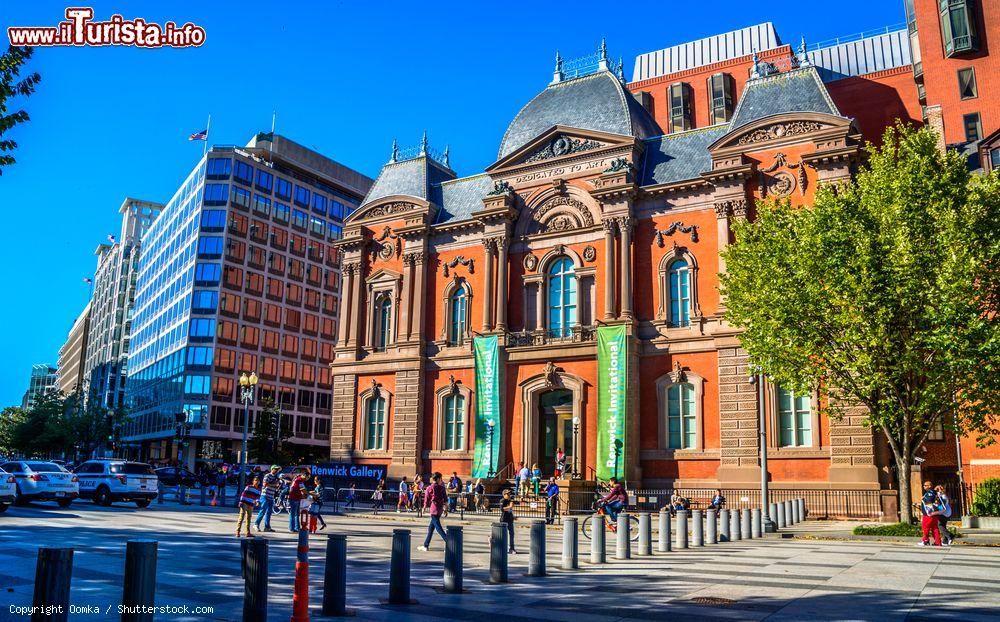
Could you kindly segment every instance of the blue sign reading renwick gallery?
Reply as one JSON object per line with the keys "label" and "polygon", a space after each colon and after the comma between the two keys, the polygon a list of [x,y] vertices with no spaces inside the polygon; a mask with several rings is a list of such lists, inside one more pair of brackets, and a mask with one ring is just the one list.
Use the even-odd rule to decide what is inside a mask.
{"label": "blue sign reading renwick gallery", "polygon": [[373,479],[377,481],[383,479],[386,473],[386,469],[385,465],[364,465],[348,463],[322,463],[311,466],[311,473],[313,476],[342,478]]}

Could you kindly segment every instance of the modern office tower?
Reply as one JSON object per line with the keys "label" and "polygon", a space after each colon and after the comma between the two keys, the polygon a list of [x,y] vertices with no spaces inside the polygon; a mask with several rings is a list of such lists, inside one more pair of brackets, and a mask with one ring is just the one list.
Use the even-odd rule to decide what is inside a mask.
{"label": "modern office tower", "polygon": [[58,389],[65,395],[71,395],[83,387],[84,375],[84,364],[87,347],[91,312],[91,303],[88,302],[82,313],[74,322],[71,328],[66,341],[59,351],[58,368]]}
{"label": "modern office tower", "polygon": [[38,397],[48,392],[58,390],[58,369],[45,364],[33,364],[29,382],[29,387],[25,393],[22,400],[22,407],[26,409],[31,408]]}
{"label": "modern office tower", "polygon": [[109,234],[107,242],[99,245],[96,250],[97,261],[91,305],[90,330],[84,367],[84,383],[88,404],[114,409],[123,406],[130,332],[140,249],[140,240],[163,209],[162,204],[130,198],[126,198],[118,211],[122,214],[121,230],[118,237]]}
{"label": "modern office tower", "polygon": [[124,437],[143,459],[157,461],[178,459],[177,447],[186,445],[182,460],[192,466],[199,460],[236,460],[242,439],[244,411],[240,399],[238,375],[255,371],[260,377],[256,404],[269,397],[280,407],[285,425],[294,432],[289,441],[315,447],[317,455],[328,453],[331,404],[330,371],[339,305],[339,258],[331,243],[340,237],[343,219],[359,204],[373,180],[277,134],[258,134],[244,147],[214,145],[182,183],[142,241],[126,393],[131,415]]}

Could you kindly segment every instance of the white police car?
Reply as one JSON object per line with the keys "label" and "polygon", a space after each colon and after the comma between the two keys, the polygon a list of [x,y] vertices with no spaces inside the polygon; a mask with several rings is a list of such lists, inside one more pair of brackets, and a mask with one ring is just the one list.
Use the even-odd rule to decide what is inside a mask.
{"label": "white police car", "polygon": [[79,494],[79,487],[77,478],[74,474],[67,471],[61,466],[52,462],[33,460],[16,460],[0,464],[0,468],[15,477],[16,495],[16,503],[20,504],[38,500],[54,500],[62,507],[68,507]]}
{"label": "white police car", "polygon": [[107,506],[116,501],[134,501],[139,508],[146,508],[157,495],[158,479],[150,464],[111,459],[113,460],[88,460],[76,468],[75,472],[79,480],[81,498],[91,498],[95,504]]}
{"label": "white police car", "polygon": [[13,504],[16,498],[16,478],[12,475],[0,469],[0,513],[5,512],[9,505]]}

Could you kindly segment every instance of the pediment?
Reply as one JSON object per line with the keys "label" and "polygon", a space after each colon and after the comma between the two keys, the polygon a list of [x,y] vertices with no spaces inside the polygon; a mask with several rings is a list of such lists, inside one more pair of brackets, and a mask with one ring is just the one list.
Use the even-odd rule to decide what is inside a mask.
{"label": "pediment", "polygon": [[377,270],[368,276],[364,281],[369,285],[377,283],[388,282],[397,282],[402,280],[402,274],[396,271],[385,268],[382,268]]}
{"label": "pediment", "polygon": [[632,145],[635,141],[634,137],[602,132],[579,129],[555,125],[531,141],[486,169],[490,173],[503,169],[528,165],[535,165],[559,162],[580,155],[605,149]]}
{"label": "pediment", "polygon": [[386,197],[360,207],[347,218],[344,224],[351,224],[363,221],[367,223],[373,222],[404,219],[405,220],[426,216],[429,222],[434,215],[432,212],[435,208],[425,200],[415,197],[404,195],[395,195]]}
{"label": "pediment", "polygon": [[713,153],[732,150],[750,151],[793,143],[827,138],[831,135],[845,135],[856,132],[852,119],[823,113],[809,112],[796,113],[792,112],[765,117],[736,128],[723,136],[709,146],[709,151]]}

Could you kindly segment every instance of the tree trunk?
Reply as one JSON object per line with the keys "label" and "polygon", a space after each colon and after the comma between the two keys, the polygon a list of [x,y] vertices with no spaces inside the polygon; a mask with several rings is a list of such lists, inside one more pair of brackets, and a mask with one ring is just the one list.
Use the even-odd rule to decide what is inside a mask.
{"label": "tree trunk", "polygon": [[896,460],[898,477],[900,522],[903,523],[911,523],[913,519],[912,508],[911,483],[911,474],[910,461],[908,455],[900,456],[896,455]]}

